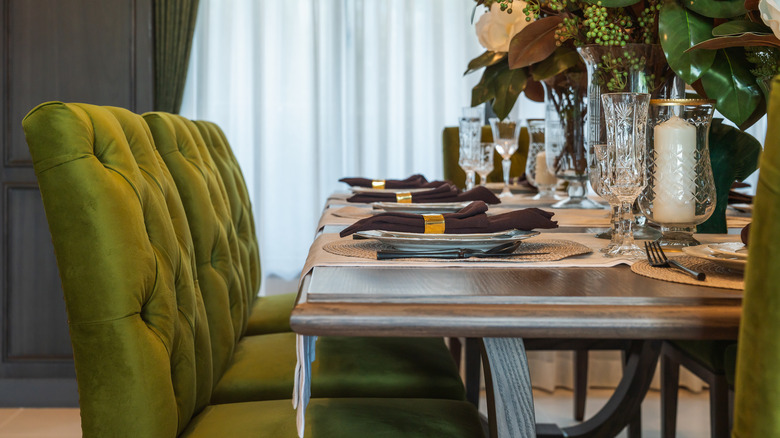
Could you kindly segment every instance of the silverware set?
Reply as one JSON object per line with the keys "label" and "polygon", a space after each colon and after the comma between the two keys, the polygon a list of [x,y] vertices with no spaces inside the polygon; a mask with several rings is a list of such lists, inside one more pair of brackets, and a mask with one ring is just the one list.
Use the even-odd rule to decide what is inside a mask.
{"label": "silverware set", "polygon": [[377,260],[385,260],[403,258],[438,258],[447,259],[484,258],[505,258],[517,256],[540,255],[549,254],[545,252],[515,252],[521,242],[518,241],[502,244],[488,250],[479,250],[462,248],[456,249],[449,249],[426,251],[401,251],[385,250],[377,252]]}

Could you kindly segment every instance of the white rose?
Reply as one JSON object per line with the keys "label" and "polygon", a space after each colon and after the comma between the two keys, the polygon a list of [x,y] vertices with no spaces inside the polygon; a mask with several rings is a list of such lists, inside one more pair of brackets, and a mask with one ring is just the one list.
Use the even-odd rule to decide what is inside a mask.
{"label": "white rose", "polygon": [[491,9],[481,16],[475,26],[479,42],[482,46],[491,51],[498,52],[508,52],[511,39],[527,25],[526,16],[522,11],[526,6],[526,3],[521,0],[515,0],[512,4],[513,13],[509,14],[500,10],[500,6],[498,2],[492,4]]}
{"label": "white rose", "polygon": [[766,25],[770,27],[775,36],[780,40],[780,8],[778,5],[777,0],[760,0],[758,6],[762,19]]}

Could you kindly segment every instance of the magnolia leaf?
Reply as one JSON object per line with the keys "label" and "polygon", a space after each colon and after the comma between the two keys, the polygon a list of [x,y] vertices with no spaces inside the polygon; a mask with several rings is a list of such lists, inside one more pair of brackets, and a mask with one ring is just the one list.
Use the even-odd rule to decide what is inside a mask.
{"label": "magnolia leaf", "polygon": [[753,173],[757,169],[761,148],[761,143],[751,135],[736,128],[722,123],[722,119],[714,119],[711,126],[709,136],[709,143],[710,159],[714,176],[717,196],[715,211],[707,221],[697,227],[697,232],[704,233],[727,233],[725,217],[729,191],[734,181],[742,181]]}
{"label": "magnolia leaf", "polygon": [[744,8],[749,11],[756,10],[758,9],[759,0],[745,0],[744,3]]}
{"label": "magnolia leaf", "polygon": [[685,52],[701,49],[712,50],[733,47],[760,46],[775,47],[780,47],[780,41],[772,34],[765,34],[745,33],[738,36],[725,36],[710,39],[694,45]]}
{"label": "magnolia leaf", "polygon": [[771,34],[772,32],[770,28],[762,23],[759,23],[748,20],[732,20],[715,27],[712,32],[712,35],[717,37],[722,36],[726,36],[737,35],[748,32],[756,34]]}
{"label": "magnolia leaf", "polygon": [[496,79],[501,72],[508,70],[508,66],[506,62],[500,62],[486,68],[479,82],[472,90],[472,99],[471,106],[476,106],[489,100],[494,98],[495,96]]}
{"label": "magnolia leaf", "polygon": [[523,91],[526,85],[528,76],[524,69],[507,69],[499,74],[495,81],[496,85],[495,92],[495,98],[492,105],[494,111],[499,119],[503,119],[508,116],[516,101],[519,96]]}
{"label": "magnolia leaf", "polygon": [[499,62],[507,56],[506,52],[499,52],[487,51],[479,56],[473,59],[469,62],[467,70],[464,75],[471,73],[484,67],[487,67],[495,64]]}
{"label": "magnolia leaf", "polygon": [[709,97],[716,99],[716,109],[735,124],[739,126],[748,120],[762,100],[762,93],[748,67],[749,65],[742,51],[737,49],[721,49],[716,52],[710,52],[717,54],[715,61],[709,70],[702,75],[701,84]]}
{"label": "magnolia leaf", "polygon": [[669,65],[680,78],[688,84],[692,83],[699,79],[705,71],[709,69],[715,59],[715,53],[703,50],[687,53],[688,49],[696,44],[711,38],[713,26],[713,20],[699,15],[685,9],[674,0],[666,0],[659,14],[659,37]]}
{"label": "magnolia leaf", "polygon": [[559,24],[563,23],[563,17],[557,15],[539,19],[527,25],[511,39],[509,50],[509,66],[513,69],[526,67],[543,60],[550,56],[557,49],[555,36],[555,32]]}
{"label": "magnolia leaf", "polygon": [[536,102],[543,103],[545,98],[545,93],[544,88],[541,82],[538,82],[532,79],[528,79],[525,88],[524,93],[527,98],[532,101]]}
{"label": "magnolia leaf", "polygon": [[685,2],[686,7],[691,10],[706,17],[715,18],[729,18],[743,15],[747,13],[744,0],[692,0]]}
{"label": "magnolia leaf", "polygon": [[531,68],[532,76],[535,81],[540,81],[552,77],[565,71],[581,63],[582,59],[576,50],[566,47],[560,47],[554,51],[552,55],[541,61],[535,64]]}

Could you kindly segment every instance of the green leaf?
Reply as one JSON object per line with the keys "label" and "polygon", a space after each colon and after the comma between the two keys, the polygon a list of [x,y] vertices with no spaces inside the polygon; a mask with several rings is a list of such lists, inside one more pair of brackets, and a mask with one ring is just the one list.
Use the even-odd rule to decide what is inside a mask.
{"label": "green leaf", "polygon": [[495,98],[492,105],[495,113],[501,119],[506,118],[513,107],[517,99],[524,89],[528,78],[526,71],[523,69],[509,69],[500,73],[496,79]]}
{"label": "green leaf", "polygon": [[467,69],[464,75],[474,72],[484,67],[488,67],[499,62],[506,57],[506,52],[492,52],[489,50],[484,53],[471,60]]}
{"label": "green leaf", "polygon": [[740,181],[751,175],[757,169],[762,144],[754,137],[732,126],[723,124],[721,119],[714,119],[710,128],[709,141],[710,158],[716,187],[717,197],[716,208],[709,220],[697,227],[697,231],[701,233],[727,233],[725,214],[728,201],[728,194],[732,184],[735,180]]}
{"label": "green leaf", "polygon": [[701,15],[712,18],[730,18],[746,14],[747,12],[744,6],[744,0],[691,0],[684,2],[687,8]]}
{"label": "green leaf", "polygon": [[664,53],[670,66],[680,78],[689,85],[701,77],[703,73],[709,69],[715,59],[715,52],[702,50],[686,53],[686,50],[698,43],[712,38],[713,20],[699,15],[685,9],[674,0],[666,0],[659,15],[659,36]]}
{"label": "green leaf", "polygon": [[718,49],[716,58],[710,69],[701,76],[701,83],[707,95],[716,99],[716,107],[718,111],[738,126],[742,124],[749,119],[761,101],[762,93],[748,67],[749,65],[741,49]]}
{"label": "green leaf", "polygon": [[759,23],[748,20],[732,20],[715,27],[712,32],[712,36],[723,36],[736,35],[748,32],[759,34],[771,34],[772,32],[770,28],[762,23]]}
{"label": "green leaf", "polygon": [[557,49],[555,34],[559,24],[563,23],[563,17],[556,15],[543,18],[530,23],[514,36],[510,43],[508,58],[510,69],[522,68],[541,61],[550,56]]}
{"label": "green leaf", "polygon": [[718,49],[732,47],[764,46],[767,47],[780,47],[780,41],[772,34],[743,33],[735,36],[724,36],[710,39],[694,45],[687,52],[703,49],[713,50]]}
{"label": "green leaf", "polygon": [[472,99],[471,106],[475,106],[492,99],[496,97],[496,78],[503,72],[509,69],[507,62],[500,62],[486,68],[480,81],[472,90]]}
{"label": "green leaf", "polygon": [[639,2],[639,0],[584,0],[590,4],[596,4],[600,2],[601,6],[612,8],[610,7],[622,7],[629,6],[635,4]]}
{"label": "green leaf", "polygon": [[531,67],[532,75],[534,80],[539,81],[552,77],[565,71],[581,63],[582,59],[579,55],[576,50],[566,47],[559,47],[551,56],[540,62],[535,64]]}

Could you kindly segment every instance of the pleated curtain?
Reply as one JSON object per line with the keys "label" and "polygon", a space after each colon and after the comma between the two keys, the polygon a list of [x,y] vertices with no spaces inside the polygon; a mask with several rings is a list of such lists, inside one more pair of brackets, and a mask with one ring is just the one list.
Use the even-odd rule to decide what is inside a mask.
{"label": "pleated curtain", "polygon": [[154,110],[175,113],[179,113],[182,101],[189,63],[190,54],[198,9],[199,0],[154,0],[154,55],[155,69]]}

